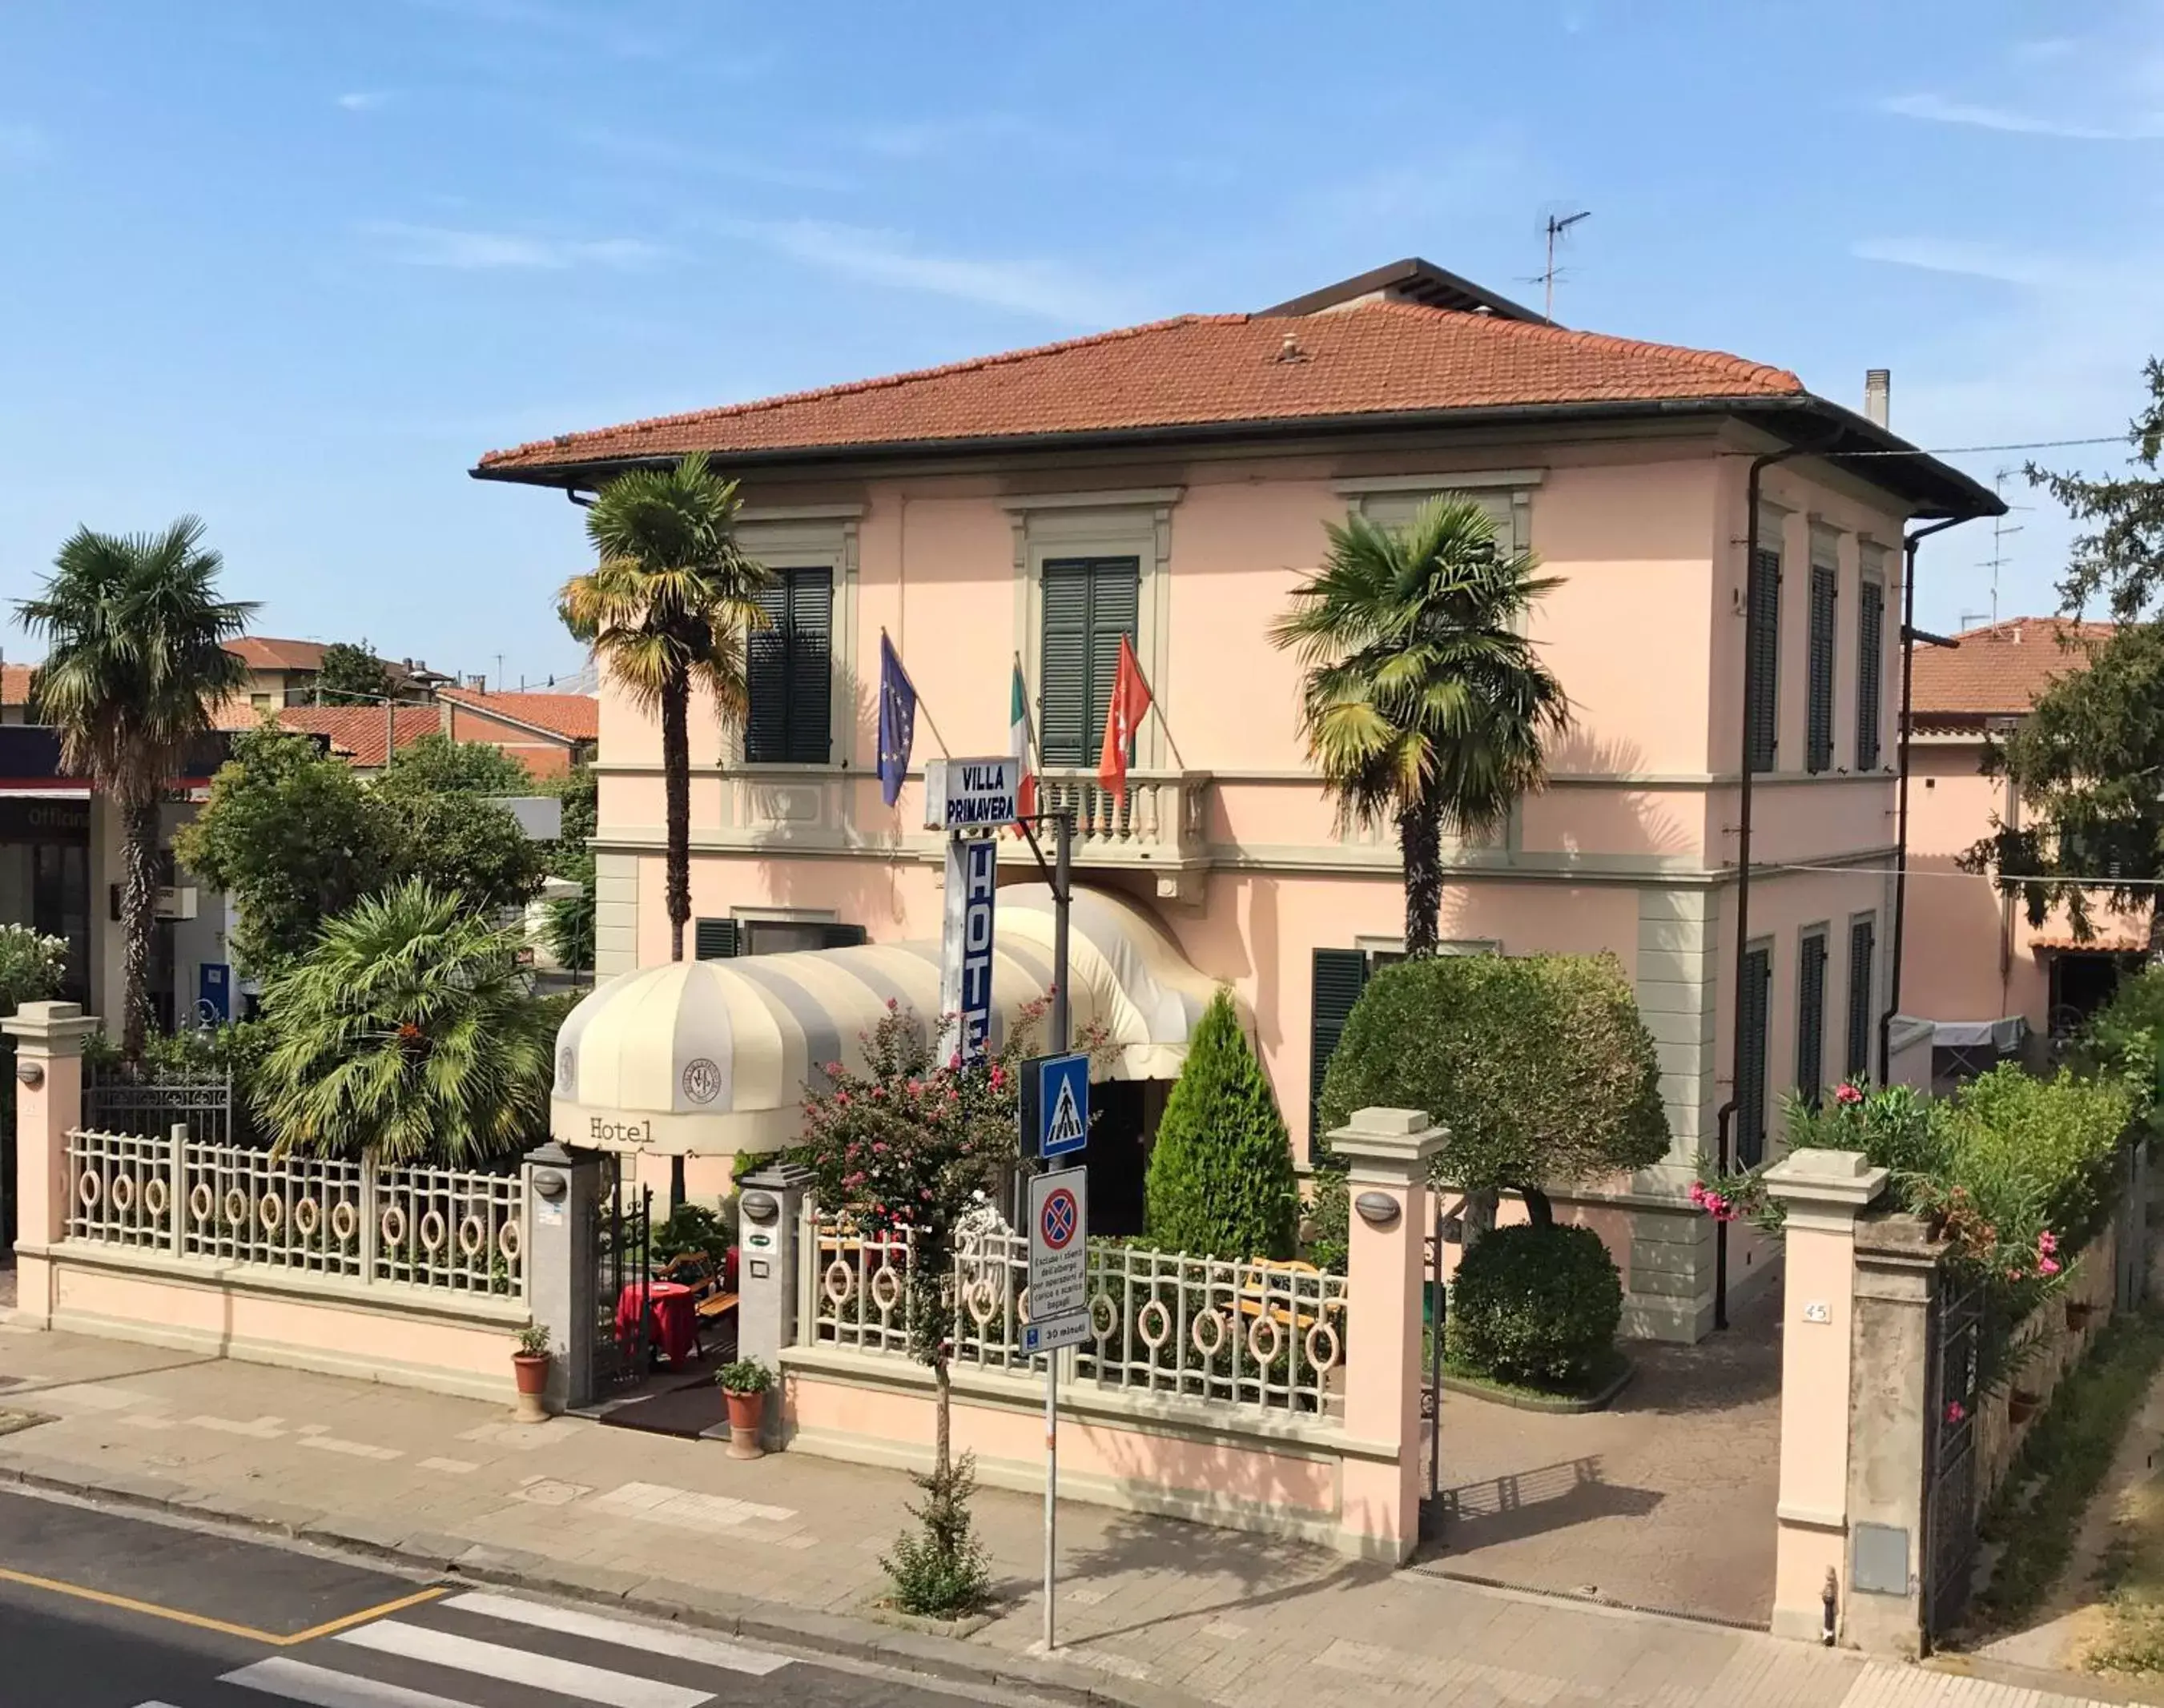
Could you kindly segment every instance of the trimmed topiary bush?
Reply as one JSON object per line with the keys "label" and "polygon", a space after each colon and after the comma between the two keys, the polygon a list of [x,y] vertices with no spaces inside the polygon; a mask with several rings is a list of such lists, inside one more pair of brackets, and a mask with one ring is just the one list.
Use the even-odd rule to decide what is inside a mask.
{"label": "trimmed topiary bush", "polygon": [[1600,1238],[1592,1229],[1577,1226],[1519,1224],[1495,1229],[1466,1252],[1449,1290],[1445,1356],[1452,1368],[1505,1382],[1555,1390],[1577,1390],[1590,1384],[1607,1360],[1619,1328],[1622,1307],[1621,1279]]}
{"label": "trimmed topiary bush", "polygon": [[1243,1030],[1229,993],[1220,989],[1195,1031],[1181,1074],[1169,1098],[1149,1159],[1146,1185],[1145,1227],[1148,1241],[1163,1250],[1234,1260],[1292,1257],[1295,1245],[1300,1203],[1287,1130],[1270,1086]]}
{"label": "trimmed topiary bush", "polygon": [[1653,1166],[1667,1155],[1670,1134],[1659,1096],[1657,1052],[1621,965],[1613,956],[1440,956],[1406,961],[1379,970],[1354,1006],[1328,1066],[1321,1100],[1319,1130],[1328,1132],[1363,1106],[1422,1109],[1450,1133],[1433,1166],[1437,1181],[1473,1192],[1519,1191],[1534,1222],[1550,1218],[1545,1190]]}

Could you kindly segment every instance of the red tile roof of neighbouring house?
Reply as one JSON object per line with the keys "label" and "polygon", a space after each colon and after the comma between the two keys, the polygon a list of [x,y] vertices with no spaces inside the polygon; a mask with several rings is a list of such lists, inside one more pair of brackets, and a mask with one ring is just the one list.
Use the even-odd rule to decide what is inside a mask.
{"label": "red tile roof of neighbouring house", "polygon": [[[280,726],[296,732],[325,735],[330,741],[333,752],[361,769],[380,769],[386,762],[386,715],[381,705],[283,708],[276,713]],[[396,745],[401,752],[427,736],[441,732],[441,714],[436,706],[401,706],[394,708]]]}
{"label": "red tile roof of neighbouring house", "polygon": [[594,741],[598,738],[598,698],[590,695],[526,691],[489,693],[447,689],[439,691],[439,699],[482,713],[496,715],[528,726],[550,732],[574,742]]}
{"label": "red tile roof of neighbouring house", "polygon": [[1498,406],[1806,396],[1794,374],[1725,354],[1665,345],[1401,301],[1377,301],[1315,314],[1189,316],[939,367],[583,432],[486,453],[480,472],[504,472],[702,450],[720,453],[1003,439],[1126,429],[1396,416]]}
{"label": "red tile roof of neighbouring house", "polygon": [[325,643],[309,641],[249,635],[239,637],[226,643],[225,650],[240,658],[249,668],[264,670],[314,671],[320,669]]}
{"label": "red tile roof of neighbouring house", "polygon": [[1914,660],[1912,705],[1918,722],[1951,717],[2017,716],[2026,714],[2052,680],[2087,667],[2087,649],[2110,637],[2116,625],[2052,617],[2015,617],[1959,633],[1956,649],[1918,646]]}

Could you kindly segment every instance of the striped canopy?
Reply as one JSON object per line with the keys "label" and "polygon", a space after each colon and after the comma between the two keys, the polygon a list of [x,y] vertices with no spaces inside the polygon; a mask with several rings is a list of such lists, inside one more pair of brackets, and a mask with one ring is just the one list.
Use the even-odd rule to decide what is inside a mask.
{"label": "striped canopy", "polygon": [[[932,1024],[939,1014],[939,945],[935,940],[670,964],[627,972],[596,988],[570,1014],[559,1035],[551,1130],[566,1145],[670,1154],[725,1155],[775,1149],[796,1140],[805,1089],[825,1087],[827,1062],[863,1063],[863,1040],[893,1001]],[[1070,1010],[1074,1035],[1100,1026],[1117,1054],[1100,1077],[1174,1078],[1215,983],[1191,967],[1154,922],[1127,900],[1077,887],[1070,914]],[[992,1032],[996,1045],[1011,1017],[1051,986],[1053,907],[1048,886],[1030,883],[998,891],[994,948]]]}

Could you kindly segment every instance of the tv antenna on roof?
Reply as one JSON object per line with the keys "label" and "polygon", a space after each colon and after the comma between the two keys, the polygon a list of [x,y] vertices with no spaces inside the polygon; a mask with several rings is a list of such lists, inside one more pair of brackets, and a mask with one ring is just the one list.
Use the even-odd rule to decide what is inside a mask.
{"label": "tv antenna on roof", "polygon": [[[1993,521],[1992,557],[1978,566],[1991,570],[1990,597],[1991,621],[1995,625],[1999,620],[2000,573],[2009,560],[2004,543],[2011,537],[2025,531],[2021,525],[2007,526],[2005,511]],[[2017,471],[2009,468],[1997,470],[1994,479],[1994,490],[2003,499],[2006,483]],[[2034,510],[2032,506],[2009,505],[2006,511]]]}
{"label": "tv antenna on roof", "polygon": [[1544,319],[1552,324],[1553,295],[1556,282],[1560,275],[1555,260],[1558,240],[1567,237],[1573,228],[1591,216],[1592,210],[1582,210],[1565,215],[1551,212],[1545,218],[1546,265],[1543,273],[1536,279],[1544,286]]}

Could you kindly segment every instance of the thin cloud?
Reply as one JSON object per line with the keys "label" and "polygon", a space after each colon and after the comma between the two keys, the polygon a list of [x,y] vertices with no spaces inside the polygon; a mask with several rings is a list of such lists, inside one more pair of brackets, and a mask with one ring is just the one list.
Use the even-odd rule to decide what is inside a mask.
{"label": "thin cloud", "polygon": [[398,265],[460,270],[565,270],[590,265],[630,271],[653,265],[667,253],[659,246],[638,238],[574,239],[517,233],[416,225],[397,222],[376,221],[363,223],[358,229],[377,245],[385,259]]}
{"label": "thin cloud", "polygon": [[913,290],[1069,325],[1106,325],[1124,317],[1111,293],[1065,265],[1029,259],[990,259],[933,254],[917,250],[900,233],[800,218],[786,222],[734,222],[729,230],[798,261],[880,285]]}
{"label": "thin cloud", "polygon": [[1042,127],[1012,114],[994,113],[964,118],[928,120],[876,127],[864,132],[861,139],[864,149],[874,154],[897,160],[919,160],[959,151],[975,151],[988,144],[1006,142],[1043,143],[1052,135]]}
{"label": "thin cloud", "polygon": [[1913,237],[1867,239],[1853,244],[1852,253],[1859,259],[1928,271],[2031,288],[2055,286],[2067,282],[2070,269],[2049,257],[2011,251],[1993,244],[1966,241]]}
{"label": "thin cloud", "polygon": [[2150,118],[2126,124],[2106,126],[2059,119],[2009,108],[1957,101],[1930,92],[1886,97],[1878,103],[1880,111],[1896,116],[1951,125],[1982,128],[2008,134],[2085,141],[2130,142],[2164,139],[2164,118]]}
{"label": "thin cloud", "polygon": [[391,92],[387,91],[359,91],[342,93],[335,97],[335,105],[348,113],[362,113],[381,109],[392,99]]}
{"label": "thin cloud", "polygon": [[576,132],[575,139],[586,148],[626,163],[790,189],[839,193],[853,187],[849,180],[832,173],[733,153],[688,147],[649,136],[627,134],[602,128],[590,128]]}

